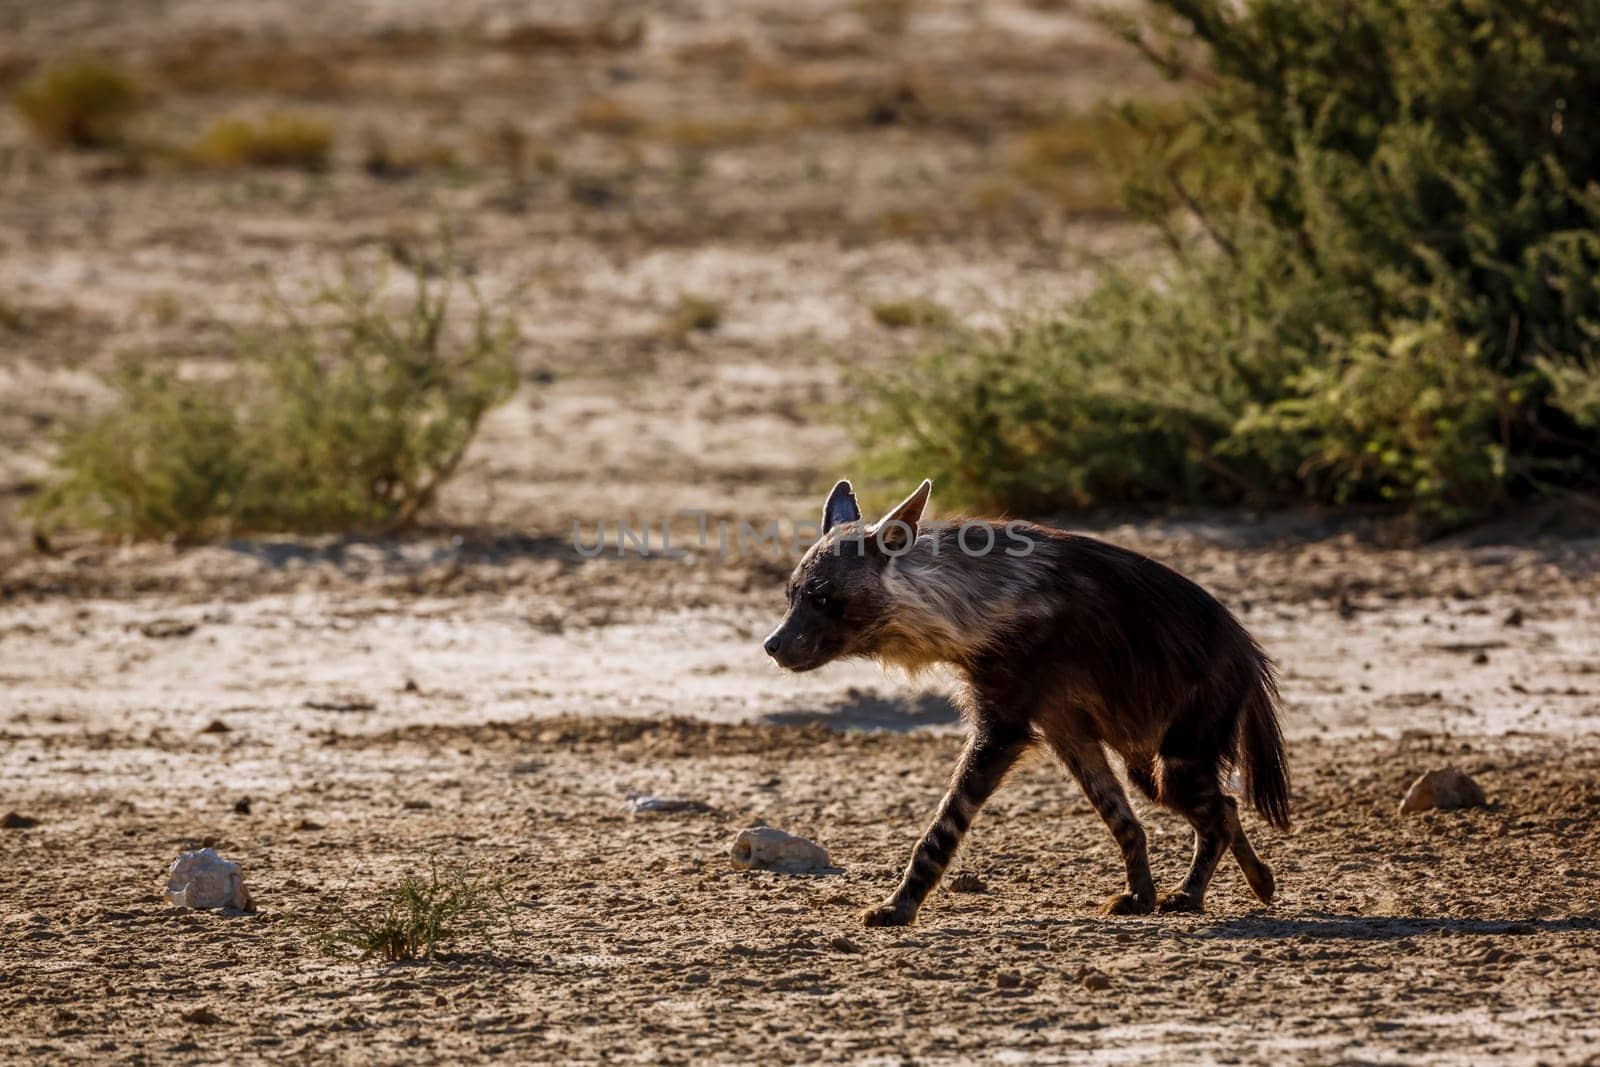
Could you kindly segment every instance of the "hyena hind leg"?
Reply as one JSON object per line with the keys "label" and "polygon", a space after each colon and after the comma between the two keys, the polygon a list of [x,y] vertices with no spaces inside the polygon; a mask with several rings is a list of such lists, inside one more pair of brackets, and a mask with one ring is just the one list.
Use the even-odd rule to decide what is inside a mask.
{"label": "hyena hind leg", "polygon": [[1102,907],[1102,913],[1108,915],[1147,914],[1155,907],[1155,890],[1150,870],[1145,832],[1129,804],[1126,794],[1111,768],[1100,743],[1052,737],[1049,742],[1105,823],[1121,850],[1126,870],[1127,891],[1110,897]]}
{"label": "hyena hind leg", "polygon": [[1233,845],[1237,816],[1231,822],[1228,816],[1230,799],[1221,792],[1217,763],[1213,760],[1196,760],[1163,755],[1160,792],[1162,802],[1183,815],[1195,830],[1195,847],[1190,869],[1178,889],[1161,895],[1157,903],[1158,910],[1165,912],[1198,912],[1203,910],[1205,895],[1222,852]]}
{"label": "hyena hind leg", "polygon": [[1233,797],[1224,795],[1224,800],[1226,816],[1230,833],[1230,849],[1254,895],[1264,904],[1271,904],[1275,891],[1275,880],[1272,870],[1255,852],[1244,831],[1239,819],[1237,802]]}

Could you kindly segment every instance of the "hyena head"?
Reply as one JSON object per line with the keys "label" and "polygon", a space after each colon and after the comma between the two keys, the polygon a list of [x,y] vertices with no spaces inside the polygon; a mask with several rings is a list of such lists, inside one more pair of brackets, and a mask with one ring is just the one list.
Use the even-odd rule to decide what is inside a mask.
{"label": "hyena head", "polygon": [[875,524],[864,524],[849,481],[839,481],[828,496],[821,521],[822,535],[799,562],[787,583],[788,610],[777,627],[765,640],[764,648],[780,666],[793,671],[811,671],[843,656],[864,656],[878,654],[896,616],[895,598],[884,578],[887,566],[915,542],[918,524],[932,488],[926,480],[909,497]]}

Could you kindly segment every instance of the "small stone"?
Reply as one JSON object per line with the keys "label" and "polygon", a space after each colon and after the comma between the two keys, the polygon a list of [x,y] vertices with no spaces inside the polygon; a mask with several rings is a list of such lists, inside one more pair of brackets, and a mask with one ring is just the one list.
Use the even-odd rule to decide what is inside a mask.
{"label": "small stone", "polygon": [[148,638],[157,639],[166,639],[183,637],[192,634],[197,628],[196,623],[173,619],[157,619],[143,624],[140,628],[142,634]]}
{"label": "small stone", "polygon": [[310,819],[303,818],[293,827],[297,831],[319,831],[325,828],[323,825]]}
{"label": "small stone", "polygon": [[1487,651],[1479,650],[1472,656],[1472,663],[1475,665],[1484,665],[1491,661]]}
{"label": "small stone", "polygon": [[1110,988],[1112,983],[1110,977],[1104,973],[1097,970],[1087,970],[1081,975],[1080,982],[1083,988],[1090,991],[1103,991]]}
{"label": "small stone", "polygon": [[238,799],[233,805],[233,809],[234,814],[243,815],[251,815],[251,800],[247,797]]}
{"label": "small stone", "polygon": [[430,801],[418,799],[408,799],[403,802],[402,806],[404,810],[411,810],[422,811],[431,810],[433,806]]}
{"label": "small stone", "polygon": [[1512,609],[1503,620],[1503,625],[1512,628],[1521,627],[1525,621],[1525,615],[1521,608],[1517,607]]}
{"label": "small stone", "polygon": [[182,1014],[183,1021],[193,1024],[202,1025],[214,1025],[221,1021],[220,1017],[207,1007],[198,1007]]}
{"label": "small stone", "polygon": [[1399,805],[1400,814],[1407,814],[1433,810],[1447,810],[1485,806],[1487,802],[1485,792],[1473,779],[1453,765],[1425,772],[1413,782]]}
{"label": "small stone", "polygon": [[730,857],[735,867],[744,870],[761,868],[792,872],[798,872],[832,868],[831,858],[825,849],[805,839],[768,827],[756,827],[740,831],[730,849]]}
{"label": "small stone", "polygon": [[634,814],[654,814],[684,812],[702,813],[710,810],[709,805],[697,800],[672,797],[630,795],[626,799],[630,812]]}
{"label": "small stone", "polygon": [[339,695],[327,699],[305,700],[303,706],[311,710],[335,712],[368,712],[376,709],[376,702],[357,695]]}
{"label": "small stone", "polygon": [[836,951],[849,954],[857,953],[861,951],[860,946],[848,938],[843,936],[835,936],[829,942],[830,946]]}
{"label": "small stone", "polygon": [[237,911],[254,911],[250,896],[243,883],[242,872],[238,864],[224,859],[208,846],[199,850],[182,852],[169,869],[169,880],[164,894],[171,903],[181,909],[231,908]]}
{"label": "small stone", "polygon": [[415,679],[407,678],[402,688],[402,692],[410,694],[416,694],[421,692],[420,687]]}
{"label": "small stone", "polygon": [[989,890],[982,878],[974,872],[967,870],[962,870],[954,874],[947,880],[946,884],[949,891],[957,893],[985,893]]}
{"label": "small stone", "polygon": [[223,734],[231,732],[231,728],[226,723],[219,719],[214,719],[206,726],[199,731],[200,734]]}
{"label": "small stone", "polygon": [[1004,990],[1020,988],[1023,983],[1021,974],[1014,970],[1003,970],[996,973],[996,987]]}
{"label": "small stone", "polygon": [[38,820],[32,817],[21,814],[15,811],[10,811],[0,818],[0,829],[16,830],[29,829],[38,825]]}

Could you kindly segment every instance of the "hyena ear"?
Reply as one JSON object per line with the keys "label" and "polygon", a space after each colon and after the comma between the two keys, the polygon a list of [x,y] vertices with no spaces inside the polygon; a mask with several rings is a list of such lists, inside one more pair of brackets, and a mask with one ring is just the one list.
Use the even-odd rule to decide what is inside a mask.
{"label": "hyena ear", "polygon": [[861,517],[859,509],[851,484],[848,480],[840,480],[831,491],[825,503],[823,511],[822,532],[826,533],[837,524],[858,521]]}
{"label": "hyena ear", "polygon": [[917,489],[872,527],[873,539],[888,553],[892,555],[905,551],[916,538],[918,526],[931,492],[931,481],[925,479]]}

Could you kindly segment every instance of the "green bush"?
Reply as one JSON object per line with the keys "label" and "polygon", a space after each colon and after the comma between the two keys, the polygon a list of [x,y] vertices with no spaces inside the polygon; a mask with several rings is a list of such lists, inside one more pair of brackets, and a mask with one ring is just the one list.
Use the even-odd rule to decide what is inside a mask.
{"label": "green bush", "polygon": [[126,537],[195,540],[246,532],[382,531],[409,524],[433,502],[440,487],[453,474],[485,413],[510,396],[516,384],[512,326],[479,300],[465,330],[452,330],[452,280],[432,284],[418,276],[408,305],[400,312],[385,307],[373,287],[352,283],[322,293],[308,318],[280,305],[266,323],[242,337],[235,371],[223,378],[190,379],[132,361],[110,380],[115,399],[107,408],[70,424],[60,436],[55,479],[30,504],[43,529],[83,528]]}
{"label": "green bush", "polygon": [[1119,165],[1124,205],[1165,240],[1160,263],[1108,273],[1086,299],[998,334],[960,334],[868,385],[875,400],[860,427],[881,472],[898,477],[931,473],[968,504],[1034,510],[1140,500],[1398,502],[1436,519],[1459,520],[1541,487],[1600,485],[1600,112],[1600,4],[1531,0],[1350,0],[1336,4],[1281,0],[1149,0],[1147,18],[1118,27],[1170,76],[1193,84],[1182,110],[1120,108]]}
{"label": "green bush", "polygon": [[90,56],[82,56],[49,66],[15,92],[13,102],[24,121],[37,136],[51,144],[84,148],[103,147],[119,143],[128,120],[140,110],[143,95],[137,82],[120,67]]}

